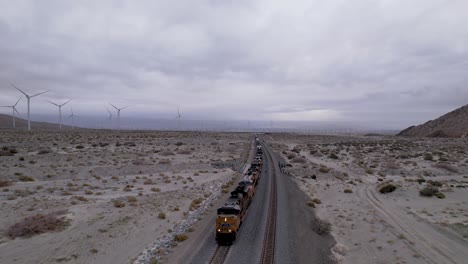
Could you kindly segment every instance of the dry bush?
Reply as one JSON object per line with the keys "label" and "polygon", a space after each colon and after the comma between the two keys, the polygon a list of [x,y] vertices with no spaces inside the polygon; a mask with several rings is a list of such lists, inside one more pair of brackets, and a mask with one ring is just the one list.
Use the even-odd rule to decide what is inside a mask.
{"label": "dry bush", "polygon": [[434,167],[446,170],[450,172],[457,173],[458,171],[458,169],[451,165],[447,163],[436,163],[438,164],[434,164],[433,167]]}
{"label": "dry bush", "polygon": [[382,186],[379,191],[381,193],[386,194],[384,193],[389,193],[395,191],[397,187],[392,184],[387,184],[383,186]]}
{"label": "dry bush", "polygon": [[152,190],[151,191],[155,192],[159,192],[162,190],[159,188],[154,187],[150,189]]}
{"label": "dry bush", "polygon": [[74,196],[73,198],[80,201],[86,202],[89,200],[85,197],[81,196]]}
{"label": "dry bush", "polygon": [[15,182],[8,180],[1,180],[0,178],[0,187],[6,187],[10,186]]}
{"label": "dry bush", "polygon": [[429,186],[424,188],[419,191],[421,196],[430,197],[434,196],[435,195],[439,192],[437,187],[436,187]]}
{"label": "dry bush", "polygon": [[188,236],[184,234],[177,234],[174,238],[175,241],[180,242],[184,241],[184,240],[188,239]]}
{"label": "dry bush", "polygon": [[187,155],[193,154],[192,153],[192,151],[188,150],[181,150],[177,152],[178,154]]}
{"label": "dry bush", "polygon": [[313,223],[313,228],[316,233],[320,235],[325,235],[330,233],[332,229],[332,226],[330,222],[318,218],[317,217]]}
{"label": "dry bush", "polygon": [[125,207],[125,203],[121,201],[114,201],[114,207],[121,208]]}
{"label": "dry bush", "polygon": [[158,215],[158,218],[161,219],[166,219],[166,214],[162,212],[161,211]]}
{"label": "dry bush", "polygon": [[133,203],[137,202],[137,198],[134,196],[127,196],[127,200],[129,203]]}
{"label": "dry bush", "polygon": [[307,162],[305,158],[301,157],[298,157],[294,158],[290,161],[294,163],[299,163],[303,164]]}
{"label": "dry bush", "polygon": [[335,153],[331,153],[328,157],[332,159],[339,159],[339,158]]}
{"label": "dry bush", "polygon": [[190,210],[193,210],[199,208],[201,203],[203,202],[203,198],[198,198],[194,199],[191,203],[190,208]]}
{"label": "dry bush", "polygon": [[346,189],[345,188],[344,193],[353,193],[352,189]]}
{"label": "dry bush", "polygon": [[63,210],[47,214],[38,214],[28,217],[24,218],[22,221],[15,224],[8,229],[7,234],[12,239],[19,237],[30,237],[41,233],[59,231],[64,229],[68,225],[68,221],[66,221],[64,215],[67,211]]}
{"label": "dry bush", "polygon": [[31,182],[35,181],[34,178],[33,178],[29,176],[23,175],[19,175],[18,178],[19,181],[24,182]]}
{"label": "dry bush", "polygon": [[171,156],[176,154],[171,151],[164,151],[159,153],[161,156]]}
{"label": "dry bush", "polygon": [[323,165],[322,164],[319,170],[319,172],[323,173],[327,173],[330,172],[331,169]]}

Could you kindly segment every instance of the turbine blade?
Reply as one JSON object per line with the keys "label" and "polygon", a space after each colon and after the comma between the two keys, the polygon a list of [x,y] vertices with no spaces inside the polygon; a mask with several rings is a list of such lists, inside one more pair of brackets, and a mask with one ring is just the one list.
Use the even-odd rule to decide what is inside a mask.
{"label": "turbine blade", "polygon": [[31,98],[45,93],[49,91],[48,90],[40,93],[38,93],[34,95],[30,96]]}
{"label": "turbine blade", "polygon": [[14,106],[13,109],[20,117],[21,115]]}
{"label": "turbine blade", "polygon": [[23,91],[19,88],[14,85],[10,82],[9,82],[11,85],[22,93],[27,97],[29,96]]}
{"label": "turbine blade", "polygon": [[119,110],[123,110],[129,107],[130,106],[126,106],[122,108]]}
{"label": "turbine blade", "polygon": [[47,100],[48,102],[58,107],[59,107],[59,105],[50,101]]}
{"label": "turbine blade", "polygon": [[109,105],[113,106],[116,110],[119,110],[117,107],[112,104]]}
{"label": "turbine blade", "polygon": [[21,99],[23,97],[21,96],[18,100],[14,106],[16,106]]}
{"label": "turbine blade", "polygon": [[62,106],[63,106],[70,102],[72,99],[69,100],[61,105]]}

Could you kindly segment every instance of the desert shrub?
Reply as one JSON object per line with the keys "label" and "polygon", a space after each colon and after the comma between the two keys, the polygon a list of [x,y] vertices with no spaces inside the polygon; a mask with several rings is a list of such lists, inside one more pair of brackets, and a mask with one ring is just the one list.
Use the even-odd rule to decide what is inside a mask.
{"label": "desert shrub", "polygon": [[192,201],[190,206],[190,210],[193,210],[199,208],[200,204],[203,202],[203,198],[197,198],[193,200]]}
{"label": "desert shrub", "polygon": [[149,263],[152,264],[158,264],[159,263],[157,259],[153,257],[154,258],[151,258]]}
{"label": "desert shrub", "polygon": [[146,185],[150,185],[154,184],[152,180],[150,179],[148,179],[144,181],[143,184]]}
{"label": "desert shrub", "polygon": [[151,190],[153,192],[159,192],[162,190],[160,188],[152,187]]}
{"label": "desert shrub", "polygon": [[431,197],[438,193],[439,192],[437,187],[429,186],[428,186],[424,188],[419,191],[420,195],[423,196],[427,197]]}
{"label": "desert shrub", "polygon": [[459,170],[455,167],[447,163],[436,163],[438,164],[434,164],[433,167],[434,167],[446,170],[450,172],[457,173],[458,171]]}
{"label": "desert shrub", "polygon": [[338,159],[339,158],[335,153],[331,153],[328,157],[332,159]]}
{"label": "desert shrub", "polygon": [[443,182],[437,181],[428,180],[427,183],[432,186],[437,187],[442,187],[443,184],[441,183]]}
{"label": "desert shrub", "polygon": [[315,208],[315,204],[311,199],[309,202],[308,200],[306,204],[310,207]]}
{"label": "desert shrub", "polygon": [[80,201],[86,202],[89,200],[85,197],[81,196],[74,196],[73,198]]}
{"label": "desert shrub", "polygon": [[174,155],[176,154],[171,151],[164,151],[159,153],[159,154],[163,156],[169,156]]}
{"label": "desert shrub", "polygon": [[302,164],[307,162],[306,159],[305,159],[302,157],[296,157],[292,159],[291,162],[296,163],[302,163]]}
{"label": "desert shrub", "polygon": [[421,184],[427,181],[423,178],[418,178],[417,181],[420,185]]}
{"label": "desert shrub", "polygon": [[439,192],[440,193],[436,193],[435,196],[440,199],[444,199],[445,197],[445,195],[444,194]]}
{"label": "desert shrub", "polygon": [[181,150],[177,152],[178,154],[187,155],[193,154],[192,153],[192,151],[188,150]]}
{"label": "desert shrub", "polygon": [[24,182],[31,182],[35,181],[34,178],[33,178],[29,176],[23,175],[19,175],[18,178],[19,181]]}
{"label": "desert shrub", "polygon": [[386,194],[384,193],[389,193],[395,191],[397,187],[391,184],[387,184],[383,186],[382,186],[379,191],[381,193]]}
{"label": "desert shrub", "polygon": [[321,200],[317,198],[313,198],[312,201],[313,202],[317,204],[321,204]]}
{"label": "desert shrub", "polygon": [[127,200],[130,204],[131,203],[137,202],[137,198],[134,196],[127,196]]}
{"label": "desert shrub", "polygon": [[0,187],[7,187],[12,185],[13,183],[13,181],[7,180],[1,180],[0,178]]}
{"label": "desert shrub", "polygon": [[188,237],[188,236],[184,234],[177,234],[174,238],[175,241],[180,242],[184,241],[189,238]]}
{"label": "desert shrub", "polygon": [[12,239],[19,237],[30,237],[39,234],[47,232],[59,231],[64,229],[68,223],[63,216],[67,211],[58,211],[53,213],[45,214],[38,214],[24,218],[23,220],[15,224],[8,229],[7,234]]}
{"label": "desert shrub", "polygon": [[330,233],[332,229],[332,226],[330,222],[317,218],[316,218],[314,222],[313,228],[316,233],[320,235],[325,235]]}
{"label": "desert shrub", "polygon": [[127,187],[126,185],[123,189],[123,191],[128,192],[132,191],[131,190],[131,187],[127,185]]}
{"label": "desert shrub", "polygon": [[158,215],[158,218],[161,219],[166,219],[166,214],[162,212],[161,211]]}
{"label": "desert shrub", "polygon": [[327,167],[322,165],[319,170],[319,172],[323,173],[327,173],[330,172],[331,169]]}
{"label": "desert shrub", "polygon": [[121,208],[125,207],[125,203],[121,201],[116,201],[118,200],[114,201],[114,207]]}
{"label": "desert shrub", "polygon": [[179,147],[180,146],[184,145],[184,143],[182,142],[178,142],[174,144]]}
{"label": "desert shrub", "polygon": [[344,193],[353,193],[352,189],[346,189],[345,188]]}
{"label": "desert shrub", "polygon": [[85,147],[81,145],[78,145],[74,148],[78,149],[82,149]]}
{"label": "desert shrub", "polygon": [[423,160],[433,161],[433,157],[432,154],[428,153],[425,153],[423,158],[425,159]]}
{"label": "desert shrub", "polygon": [[291,153],[287,155],[287,158],[290,160],[295,158],[297,156],[293,153]]}

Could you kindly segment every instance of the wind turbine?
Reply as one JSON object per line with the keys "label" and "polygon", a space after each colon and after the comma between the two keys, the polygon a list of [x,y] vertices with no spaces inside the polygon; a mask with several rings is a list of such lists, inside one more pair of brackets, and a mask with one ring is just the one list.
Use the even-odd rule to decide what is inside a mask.
{"label": "wind turbine", "polygon": [[122,108],[118,108],[112,104],[109,105],[113,106],[117,111],[117,121],[119,131],[120,129],[120,111],[128,107],[129,106],[126,106]]}
{"label": "wind turbine", "polygon": [[45,93],[49,91],[45,91],[40,93],[35,94],[31,96],[27,94],[23,91],[14,85],[10,82],[11,85],[25,95],[27,99],[28,111],[28,130],[31,130],[30,121],[30,99],[34,97]]}
{"label": "wind turbine", "polygon": [[16,106],[22,97],[22,95],[15,104],[11,106],[0,106],[1,107],[11,107],[12,109],[13,124],[13,128],[15,128],[16,127],[15,122],[15,112],[19,115],[20,115],[16,108]]}
{"label": "wind turbine", "polygon": [[110,121],[108,122],[106,123],[108,123],[110,128],[112,128],[112,119],[113,115],[112,113],[106,105],[107,112],[108,110],[109,115],[106,120]]}
{"label": "wind turbine", "polygon": [[65,105],[69,102],[71,101],[71,99],[66,102],[60,105],[52,102],[51,101],[47,101],[50,103],[58,107],[59,109],[59,126],[61,131],[62,127],[62,120],[61,107]]}
{"label": "wind turbine", "polygon": [[67,120],[71,118],[72,120],[72,129],[74,129],[74,117],[75,117],[72,107],[70,107],[71,113],[69,117],[68,116]]}
{"label": "wind turbine", "polygon": [[179,106],[178,108],[177,115],[176,117],[177,121],[177,125],[178,129],[180,129],[180,125],[181,117]]}

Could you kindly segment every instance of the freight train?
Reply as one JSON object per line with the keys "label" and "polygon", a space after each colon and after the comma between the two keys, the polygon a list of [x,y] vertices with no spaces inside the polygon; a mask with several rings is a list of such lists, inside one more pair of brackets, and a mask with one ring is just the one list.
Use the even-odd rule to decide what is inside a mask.
{"label": "freight train", "polygon": [[237,185],[235,189],[231,192],[230,196],[222,206],[217,209],[216,232],[215,237],[218,244],[231,244],[235,241],[240,228],[246,215],[247,209],[252,201],[260,176],[263,164],[263,151],[257,136],[255,139],[255,156],[249,168]]}

